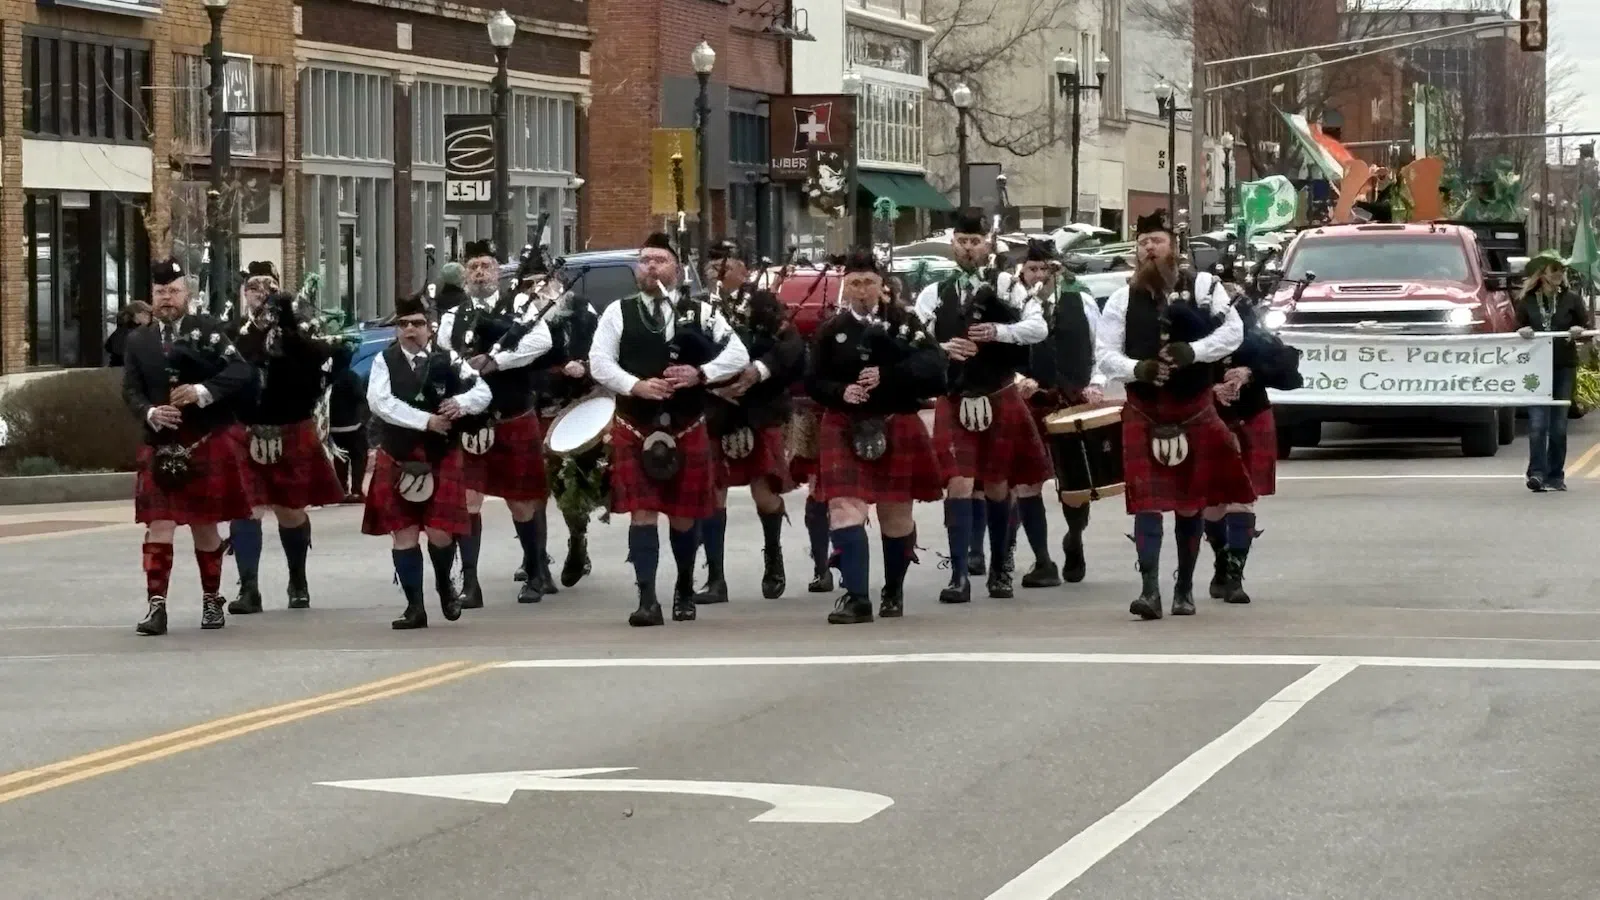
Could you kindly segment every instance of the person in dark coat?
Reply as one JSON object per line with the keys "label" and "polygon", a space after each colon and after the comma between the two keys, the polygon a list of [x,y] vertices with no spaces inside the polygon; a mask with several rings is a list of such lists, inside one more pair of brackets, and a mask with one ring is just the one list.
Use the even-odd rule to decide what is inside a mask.
{"label": "person in dark coat", "polygon": [[[1529,260],[1525,268],[1525,279],[1516,304],[1516,322],[1521,336],[1531,340],[1539,333],[1568,332],[1570,336],[1554,338],[1552,378],[1552,400],[1569,402],[1574,394],[1578,361],[1577,343],[1585,330],[1593,329],[1593,318],[1580,296],[1567,285],[1565,261],[1553,251],[1545,251]],[[1526,485],[1531,492],[1566,491],[1565,472],[1568,424],[1567,407],[1559,405],[1529,407],[1529,461],[1526,474]]]}
{"label": "person in dark coat", "polygon": [[130,302],[117,313],[115,330],[107,339],[104,346],[107,356],[107,365],[111,367],[123,367],[125,358],[124,350],[129,335],[137,329],[149,324],[151,320],[151,306],[143,301],[134,300]]}

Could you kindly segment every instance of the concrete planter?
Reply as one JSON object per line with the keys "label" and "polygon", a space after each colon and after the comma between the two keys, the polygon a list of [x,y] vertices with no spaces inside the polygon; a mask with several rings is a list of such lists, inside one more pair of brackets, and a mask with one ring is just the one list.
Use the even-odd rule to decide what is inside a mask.
{"label": "concrete planter", "polygon": [[0,477],[0,506],[60,503],[75,503],[129,500],[133,498],[135,474],[130,472],[71,474],[18,477]]}

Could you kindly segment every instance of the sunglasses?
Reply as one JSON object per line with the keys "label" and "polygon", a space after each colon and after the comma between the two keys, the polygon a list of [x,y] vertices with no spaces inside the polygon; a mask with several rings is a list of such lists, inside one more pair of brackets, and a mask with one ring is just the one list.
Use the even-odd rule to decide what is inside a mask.
{"label": "sunglasses", "polygon": [[395,321],[396,327],[407,328],[405,327],[418,328],[423,328],[429,325],[428,319],[423,318],[408,318]]}

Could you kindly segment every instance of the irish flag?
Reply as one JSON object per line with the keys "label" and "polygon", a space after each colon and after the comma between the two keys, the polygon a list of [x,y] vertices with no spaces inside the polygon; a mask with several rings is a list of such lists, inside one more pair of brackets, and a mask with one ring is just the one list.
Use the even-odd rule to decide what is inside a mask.
{"label": "irish flag", "polygon": [[1319,124],[1311,123],[1301,114],[1285,113],[1279,110],[1290,132],[1295,138],[1307,160],[1319,170],[1327,180],[1336,185],[1343,180],[1346,164],[1355,158],[1339,141],[1324,134]]}

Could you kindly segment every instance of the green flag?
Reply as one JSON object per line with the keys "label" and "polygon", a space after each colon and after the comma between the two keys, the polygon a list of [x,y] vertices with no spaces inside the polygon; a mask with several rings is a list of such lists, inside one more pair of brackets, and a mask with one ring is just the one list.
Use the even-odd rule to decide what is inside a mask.
{"label": "green flag", "polygon": [[1247,244],[1252,236],[1286,227],[1293,223],[1298,206],[1295,188],[1286,176],[1274,175],[1257,181],[1245,182],[1240,185],[1240,205],[1243,226],[1238,239]]}
{"label": "green flag", "polygon": [[1592,222],[1593,214],[1590,192],[1586,188],[1581,192],[1579,217],[1572,252],[1567,261],[1567,266],[1582,275],[1589,284],[1594,284],[1600,276],[1600,249],[1597,244]]}

